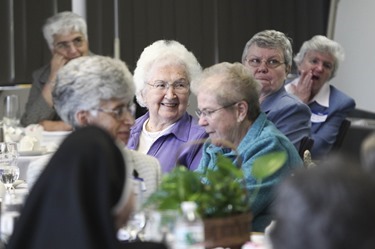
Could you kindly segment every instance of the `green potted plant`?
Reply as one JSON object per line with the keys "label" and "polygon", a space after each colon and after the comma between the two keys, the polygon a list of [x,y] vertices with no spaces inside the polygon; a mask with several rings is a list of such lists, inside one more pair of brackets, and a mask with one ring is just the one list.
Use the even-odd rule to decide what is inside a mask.
{"label": "green potted plant", "polygon": [[[218,158],[216,170],[209,170],[203,175],[197,172],[190,171],[183,167],[177,167],[171,172],[163,177],[161,184],[157,191],[152,194],[144,205],[160,211],[167,210],[180,210],[180,204],[184,201],[193,201],[197,203],[199,213],[204,221],[205,229],[205,243],[207,248],[213,248],[219,246],[227,247],[229,246],[234,247],[242,244],[248,240],[251,221],[251,204],[257,194],[258,190],[249,194],[245,187],[243,170],[239,167],[236,167],[231,160],[219,154]],[[282,152],[275,152],[259,158],[254,162],[252,174],[255,179],[260,183],[262,180],[276,172],[286,162],[286,154]],[[220,230],[222,226],[225,231]]]}

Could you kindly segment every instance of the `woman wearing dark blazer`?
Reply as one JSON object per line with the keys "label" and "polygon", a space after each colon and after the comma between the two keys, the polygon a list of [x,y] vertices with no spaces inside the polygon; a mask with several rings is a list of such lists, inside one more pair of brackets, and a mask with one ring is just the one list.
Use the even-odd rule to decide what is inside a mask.
{"label": "woman wearing dark blazer", "polygon": [[355,101],[350,97],[335,87],[328,83],[336,74],[339,64],[344,60],[344,50],[340,44],[321,35],[317,35],[308,41],[304,42],[299,52],[294,59],[298,68],[299,73],[299,77],[286,86],[286,90],[300,98],[304,103],[308,104],[312,113],[311,117],[312,129],[312,137],[314,140],[314,145],[311,152],[314,158],[321,158],[327,155],[330,151],[336,139],[341,124],[351,110],[355,109]]}

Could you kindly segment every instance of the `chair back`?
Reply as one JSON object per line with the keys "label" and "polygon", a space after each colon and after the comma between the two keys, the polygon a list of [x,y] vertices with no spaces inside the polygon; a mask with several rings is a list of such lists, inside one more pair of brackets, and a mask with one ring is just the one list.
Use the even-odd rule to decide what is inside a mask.
{"label": "chair back", "polygon": [[331,151],[334,152],[338,151],[341,147],[348,131],[351,125],[351,121],[347,119],[344,119],[341,124],[339,130],[339,131],[336,137],[336,140],[332,147]]}
{"label": "chair back", "polygon": [[307,150],[311,151],[312,147],[313,147],[314,141],[313,139],[307,136],[306,136],[302,138],[300,143],[299,150],[298,149],[299,154],[302,159],[304,158],[304,152]]}

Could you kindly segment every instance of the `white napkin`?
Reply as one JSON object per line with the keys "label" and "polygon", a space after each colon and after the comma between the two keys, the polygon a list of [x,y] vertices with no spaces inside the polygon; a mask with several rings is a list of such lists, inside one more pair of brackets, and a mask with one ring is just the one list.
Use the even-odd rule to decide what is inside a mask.
{"label": "white napkin", "polygon": [[44,130],[42,126],[37,124],[33,124],[28,126],[24,129],[25,136],[21,138],[19,145],[19,151],[36,151],[41,150],[40,142],[41,140],[43,130]]}
{"label": "white napkin", "polygon": [[23,128],[21,127],[15,127],[9,126],[11,127],[6,127],[6,129],[4,131],[5,138],[3,139],[7,142],[19,142],[22,137],[24,134]]}

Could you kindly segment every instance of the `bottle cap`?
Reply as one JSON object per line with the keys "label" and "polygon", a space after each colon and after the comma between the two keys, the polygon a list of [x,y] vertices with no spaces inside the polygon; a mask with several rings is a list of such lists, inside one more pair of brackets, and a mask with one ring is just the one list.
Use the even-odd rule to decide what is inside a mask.
{"label": "bottle cap", "polygon": [[191,211],[196,209],[197,208],[197,204],[195,202],[191,201],[184,201],[186,202],[182,202],[181,205],[181,209],[184,211]]}

